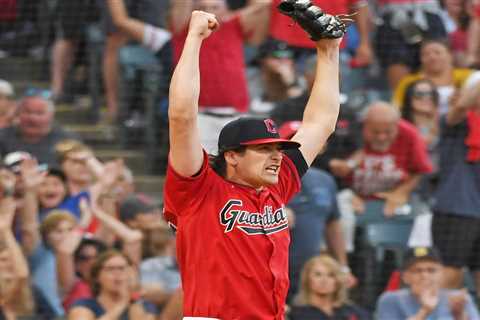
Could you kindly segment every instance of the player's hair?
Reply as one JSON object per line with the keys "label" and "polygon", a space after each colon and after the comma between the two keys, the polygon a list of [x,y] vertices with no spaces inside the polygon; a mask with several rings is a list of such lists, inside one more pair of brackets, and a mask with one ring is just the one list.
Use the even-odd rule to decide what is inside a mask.
{"label": "player's hair", "polygon": [[320,264],[327,268],[330,273],[332,273],[335,279],[335,289],[333,293],[333,305],[338,308],[348,302],[347,291],[347,287],[345,275],[341,270],[340,264],[330,256],[326,254],[320,254],[322,255],[315,256],[309,259],[305,264],[302,270],[300,278],[300,288],[294,302],[295,305],[310,305],[312,301],[312,297],[314,294],[312,290],[310,280],[313,269],[315,265]]}
{"label": "player's hair", "polygon": [[219,175],[223,177],[227,176],[226,175],[226,168],[227,166],[226,161],[224,156],[225,152],[229,151],[233,151],[241,154],[245,152],[246,148],[246,146],[241,146],[234,149],[220,150],[219,151],[218,155],[209,155],[209,162],[212,169]]}

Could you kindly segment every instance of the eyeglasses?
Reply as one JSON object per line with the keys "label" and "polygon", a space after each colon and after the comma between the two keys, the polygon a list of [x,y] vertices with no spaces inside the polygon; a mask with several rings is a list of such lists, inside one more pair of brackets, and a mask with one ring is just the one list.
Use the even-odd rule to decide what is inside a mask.
{"label": "eyeglasses", "polygon": [[103,266],[102,269],[104,271],[111,272],[118,271],[123,272],[127,270],[128,266],[129,265],[123,265],[119,266]]}
{"label": "eyeglasses", "polygon": [[52,92],[49,90],[39,88],[31,87],[26,89],[23,95],[25,97],[40,97],[44,99],[50,100],[52,97]]}
{"label": "eyeglasses", "polygon": [[416,98],[432,98],[434,93],[432,90],[414,90],[413,93],[413,97]]}
{"label": "eyeglasses", "polygon": [[268,54],[268,56],[279,59],[291,59],[293,56],[292,52],[291,52],[287,50],[274,50]]}
{"label": "eyeglasses", "polygon": [[83,262],[96,259],[97,257],[97,255],[79,255],[77,258],[78,261]]}
{"label": "eyeglasses", "polygon": [[412,273],[417,274],[424,273],[433,274],[439,272],[439,268],[433,267],[430,267],[426,268],[412,268],[411,271]]}

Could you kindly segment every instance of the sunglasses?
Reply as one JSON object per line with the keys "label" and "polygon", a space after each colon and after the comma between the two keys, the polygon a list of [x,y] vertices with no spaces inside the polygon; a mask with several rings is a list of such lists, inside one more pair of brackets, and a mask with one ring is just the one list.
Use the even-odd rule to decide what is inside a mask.
{"label": "sunglasses", "polygon": [[97,257],[97,255],[79,255],[77,258],[78,261],[82,261],[82,262],[96,259]]}
{"label": "sunglasses", "polygon": [[26,89],[23,95],[25,97],[40,97],[44,99],[50,100],[52,97],[52,93],[50,90],[38,88],[31,87]]}
{"label": "sunglasses", "polygon": [[293,54],[291,51],[285,50],[274,50],[268,54],[268,56],[279,59],[289,59],[293,58]]}
{"label": "sunglasses", "polygon": [[413,93],[413,97],[418,98],[424,98],[428,97],[429,98],[433,97],[434,92],[431,90],[425,91],[427,90],[414,90]]}

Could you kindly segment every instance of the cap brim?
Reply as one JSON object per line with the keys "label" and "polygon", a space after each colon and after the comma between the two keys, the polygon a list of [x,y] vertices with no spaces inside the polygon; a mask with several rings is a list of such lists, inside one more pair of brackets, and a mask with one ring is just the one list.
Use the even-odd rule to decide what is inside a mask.
{"label": "cap brim", "polygon": [[436,263],[441,264],[442,264],[442,262],[438,257],[430,256],[426,256],[422,257],[415,257],[408,260],[404,263],[403,268],[405,270],[406,270],[416,263],[419,262],[427,261]]}
{"label": "cap brim", "polygon": [[279,138],[268,138],[264,139],[258,139],[245,142],[239,144],[245,146],[252,145],[267,144],[276,143],[280,143],[282,149],[293,149],[298,148],[302,145],[301,144],[297,142],[291,140]]}

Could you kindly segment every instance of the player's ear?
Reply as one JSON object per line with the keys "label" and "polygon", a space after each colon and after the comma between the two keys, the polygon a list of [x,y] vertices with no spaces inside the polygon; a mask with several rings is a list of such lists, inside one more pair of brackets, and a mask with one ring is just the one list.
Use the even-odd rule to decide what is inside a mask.
{"label": "player's ear", "polygon": [[226,163],[232,166],[236,166],[238,164],[237,153],[233,151],[226,151],[224,154],[225,159]]}

